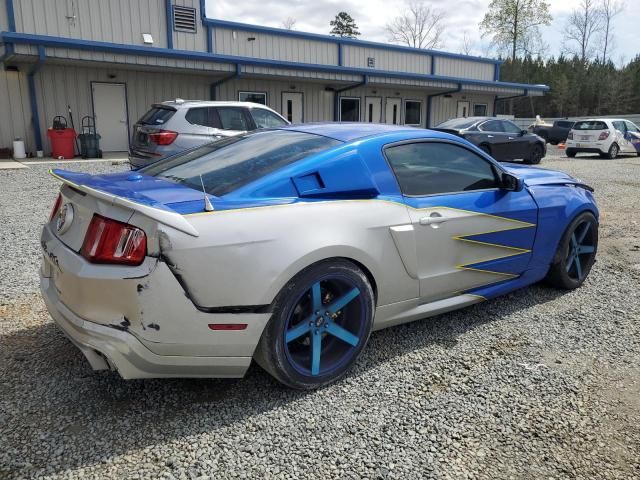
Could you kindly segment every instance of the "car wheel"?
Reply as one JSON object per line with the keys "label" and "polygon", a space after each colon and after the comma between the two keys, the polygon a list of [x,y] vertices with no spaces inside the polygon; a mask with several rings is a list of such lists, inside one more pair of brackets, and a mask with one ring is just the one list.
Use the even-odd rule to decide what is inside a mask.
{"label": "car wheel", "polygon": [[552,143],[550,144],[555,146],[558,145],[558,141],[551,141],[548,143]]}
{"label": "car wheel", "polygon": [[569,289],[574,289],[582,285],[589,273],[595,260],[598,242],[598,224],[594,215],[589,212],[584,212],[576,217],[571,223],[565,232],[561,240],[552,265],[546,277],[548,283],[558,288]]}
{"label": "car wheel", "polygon": [[606,155],[606,158],[610,159],[614,159],[618,156],[619,150],[619,146],[615,143],[613,143],[609,149]]}
{"label": "car wheel", "polygon": [[525,163],[530,164],[539,164],[543,157],[543,149],[541,145],[537,143],[532,146],[531,150],[530,155],[526,160],[525,158]]}
{"label": "car wheel", "polygon": [[571,158],[575,158],[576,156],[576,152],[572,150],[567,149],[566,152],[565,151],[567,157]]}
{"label": "car wheel", "polygon": [[346,373],[354,363],[367,342],[372,329],[374,312],[374,297],[372,288],[363,272],[354,264],[345,260],[332,260],[316,264],[302,271],[283,288],[275,303],[273,314],[260,340],[255,357],[257,363],[279,381],[292,388],[307,390],[317,388],[335,381]]}

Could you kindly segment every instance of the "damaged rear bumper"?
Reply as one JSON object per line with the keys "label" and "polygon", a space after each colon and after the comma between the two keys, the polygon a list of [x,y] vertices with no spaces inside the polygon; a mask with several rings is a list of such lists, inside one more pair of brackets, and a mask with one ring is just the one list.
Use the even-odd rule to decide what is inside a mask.
{"label": "damaged rear bumper", "polygon": [[81,350],[94,370],[114,369],[125,379],[169,377],[242,377],[251,363],[251,357],[222,357],[159,355],[152,352],[132,334],[112,327],[98,324],[80,318],[59,301],[53,282],[44,276],[41,280],[41,291],[48,310],[55,322],[72,342]]}

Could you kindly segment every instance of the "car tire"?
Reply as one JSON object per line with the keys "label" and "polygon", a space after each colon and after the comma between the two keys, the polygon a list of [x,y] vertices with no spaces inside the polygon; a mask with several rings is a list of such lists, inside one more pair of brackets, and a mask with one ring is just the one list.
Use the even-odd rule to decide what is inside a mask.
{"label": "car tire", "polygon": [[308,267],[293,278],[278,295],[274,303],[272,316],[261,337],[254,358],[259,365],[281,383],[289,387],[302,390],[315,389],[336,381],[352,367],[368,340],[372,330],[375,307],[373,290],[365,274],[353,263],[343,259],[336,259],[321,262]]}
{"label": "car tire", "polygon": [[575,158],[577,152],[573,151],[574,150],[567,149],[566,152],[565,151],[567,157],[571,158]]}
{"label": "car tire", "polygon": [[614,159],[618,156],[619,152],[619,146],[615,143],[613,143],[606,154],[606,158],[610,159]]}
{"label": "car tire", "polygon": [[530,154],[528,158],[523,161],[527,164],[539,164],[543,158],[544,152],[543,147],[539,143],[535,143],[531,148]]}
{"label": "car tire", "polygon": [[590,212],[582,212],[568,226],[561,239],[552,264],[546,277],[547,283],[557,288],[566,289],[575,289],[582,285],[589,273],[595,261],[598,242],[598,223],[594,215]]}
{"label": "car tire", "polygon": [[550,144],[555,146],[558,145],[559,142],[554,140],[554,141],[547,142],[550,143]]}

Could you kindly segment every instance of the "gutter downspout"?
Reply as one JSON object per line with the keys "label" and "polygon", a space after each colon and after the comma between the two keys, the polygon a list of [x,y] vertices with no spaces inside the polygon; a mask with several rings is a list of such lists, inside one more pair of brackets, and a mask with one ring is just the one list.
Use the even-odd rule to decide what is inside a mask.
{"label": "gutter downspout", "polygon": [[34,67],[27,75],[28,89],[30,101],[32,130],[33,129],[36,148],[37,152],[43,150],[43,147],[41,134],[39,114],[37,100],[35,80],[35,76],[41,68],[46,59],[46,54],[44,46],[38,46],[38,59]]}
{"label": "gutter downspout", "polygon": [[369,75],[363,75],[363,81],[338,89],[334,90],[334,121],[339,121],[339,98],[338,94],[358,87],[368,85],[369,79]]}
{"label": "gutter downspout", "polygon": [[166,31],[167,39],[167,49],[174,49],[173,42],[173,29],[172,0],[165,0],[165,7],[166,25],[167,33]]}
{"label": "gutter downspout", "polygon": [[236,68],[234,73],[223,78],[217,81],[210,84],[210,100],[217,100],[216,89],[217,87],[230,80],[237,78],[241,76],[241,68],[240,64],[236,64]]}
{"label": "gutter downspout", "polygon": [[529,93],[529,89],[524,89],[524,93],[522,94],[505,97],[500,97],[496,96],[494,100],[493,110],[493,114],[494,118],[496,116],[496,112],[497,104],[498,101],[507,100],[524,97],[527,97]]}
{"label": "gutter downspout", "polygon": [[431,127],[433,98],[440,96],[449,94],[458,93],[463,90],[461,82],[456,89],[433,94],[427,96],[427,110],[426,129]]}

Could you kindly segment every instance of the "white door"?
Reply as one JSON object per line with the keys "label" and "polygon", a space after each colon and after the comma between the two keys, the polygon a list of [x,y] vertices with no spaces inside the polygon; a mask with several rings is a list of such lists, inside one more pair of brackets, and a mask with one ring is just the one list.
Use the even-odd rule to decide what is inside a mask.
{"label": "white door", "polygon": [[401,125],[401,98],[391,98],[387,97],[385,101],[385,123],[392,125]]}
{"label": "white door", "polygon": [[303,123],[303,93],[299,92],[282,92],[282,114],[290,123]]}
{"label": "white door", "polygon": [[365,97],[365,121],[369,123],[380,123],[382,120],[381,116],[382,108],[382,97]]}
{"label": "white door", "polygon": [[457,113],[456,117],[458,118],[467,117],[469,116],[470,102],[468,101],[458,101],[457,104]]}
{"label": "white door", "polygon": [[127,151],[129,147],[129,134],[126,103],[126,90],[124,84],[108,83],[92,83],[93,106],[97,132],[100,136],[100,149],[106,152],[121,151]]}

